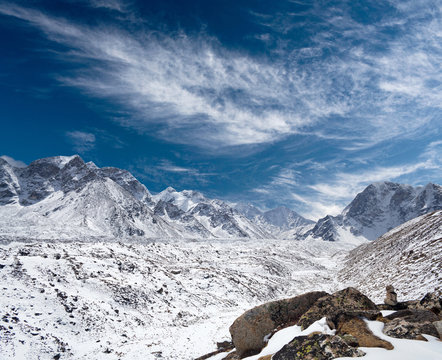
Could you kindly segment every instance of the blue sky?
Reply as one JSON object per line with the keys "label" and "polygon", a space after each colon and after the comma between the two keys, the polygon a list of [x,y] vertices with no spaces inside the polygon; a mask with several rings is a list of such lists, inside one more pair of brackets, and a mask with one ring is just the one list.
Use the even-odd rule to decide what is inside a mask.
{"label": "blue sky", "polygon": [[370,182],[387,180],[417,185],[442,181],[442,2],[433,0],[345,1],[261,1],[255,0],[169,1],[74,0],[46,1],[26,1],[0,2],[0,35],[2,50],[0,61],[0,153],[26,163],[41,157],[78,153],[87,161],[93,161],[99,166],[114,166],[129,170],[154,193],[173,185],[177,190],[196,189],[209,196],[232,201],[249,201],[263,208],[285,205],[312,219],[338,212]]}

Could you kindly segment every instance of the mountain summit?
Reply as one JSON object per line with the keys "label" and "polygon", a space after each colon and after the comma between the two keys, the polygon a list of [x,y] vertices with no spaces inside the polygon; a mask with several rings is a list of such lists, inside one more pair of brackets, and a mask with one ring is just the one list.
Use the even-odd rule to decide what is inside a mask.
{"label": "mountain summit", "polygon": [[347,237],[361,237],[370,240],[374,240],[388,231],[409,220],[422,215],[442,208],[442,186],[430,183],[425,186],[414,187],[390,182],[378,182],[368,186],[337,216],[327,216],[319,220],[311,231],[306,234],[316,238],[322,238],[329,241],[333,241]]}

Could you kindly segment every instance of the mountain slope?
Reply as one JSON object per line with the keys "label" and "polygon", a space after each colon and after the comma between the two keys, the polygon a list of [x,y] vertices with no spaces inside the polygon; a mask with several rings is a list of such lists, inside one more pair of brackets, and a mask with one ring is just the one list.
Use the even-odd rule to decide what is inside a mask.
{"label": "mountain slope", "polygon": [[429,212],[442,209],[442,189],[440,185],[430,183],[423,187],[418,187],[388,182],[373,183],[359,193],[351,203],[337,216],[327,216],[319,220],[311,230],[305,235],[330,241],[334,241],[344,237],[354,237],[364,239],[373,240],[395,227],[411,219]]}
{"label": "mountain slope", "polygon": [[399,299],[421,298],[427,291],[435,291],[442,292],[442,211],[440,210],[413,219],[392,230],[373,242],[358,247],[350,252],[345,262],[345,266],[338,276],[341,281],[353,283],[357,288],[370,294],[378,301],[382,301],[385,294],[385,286],[391,284],[397,289]]}

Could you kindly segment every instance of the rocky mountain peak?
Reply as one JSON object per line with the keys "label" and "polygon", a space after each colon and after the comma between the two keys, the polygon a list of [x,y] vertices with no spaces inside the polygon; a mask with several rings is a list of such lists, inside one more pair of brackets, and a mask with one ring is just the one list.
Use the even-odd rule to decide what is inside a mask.
{"label": "rocky mountain peak", "polygon": [[353,235],[372,240],[377,238],[391,229],[409,220],[426,213],[437,210],[442,209],[442,187],[436,184],[430,183],[423,187],[422,186],[414,187],[407,185],[390,182],[378,182],[369,185],[360,193],[355,198],[343,211],[339,216],[328,216],[318,221],[315,226],[307,235],[311,235],[333,241],[339,239],[339,233],[346,232],[349,236]]}

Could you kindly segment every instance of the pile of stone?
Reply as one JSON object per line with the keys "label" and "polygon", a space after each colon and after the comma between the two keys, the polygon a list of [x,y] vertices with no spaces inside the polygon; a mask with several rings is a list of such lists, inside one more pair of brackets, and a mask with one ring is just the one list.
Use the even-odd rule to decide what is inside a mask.
{"label": "pile of stone", "polygon": [[[376,305],[367,297],[354,288],[350,287],[332,294],[321,292],[311,292],[293,298],[266,303],[247,311],[233,322],[229,330],[235,350],[223,359],[228,360],[240,359],[259,353],[266,345],[270,337],[276,332],[283,328],[297,324],[304,330],[318,320],[325,317],[330,328],[336,330],[334,335],[316,334],[296,337],[279,351],[271,356],[267,356],[260,359],[288,360],[307,359],[330,360],[339,357],[358,357],[366,354],[357,347],[380,347],[389,350],[393,349],[393,344],[374,335],[367,326],[363,319],[382,321],[385,325],[383,331],[386,335],[397,338],[413,339],[427,341],[421,334],[428,334],[442,339],[442,298],[434,293],[430,293],[420,300],[404,302],[398,302],[393,286],[389,285],[386,289],[387,293],[383,304]],[[380,310],[398,310],[392,314],[383,318]]]}

